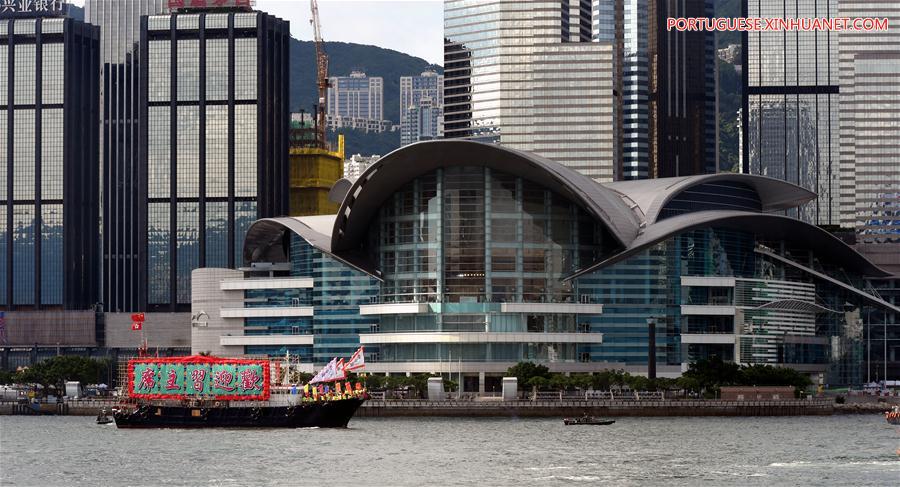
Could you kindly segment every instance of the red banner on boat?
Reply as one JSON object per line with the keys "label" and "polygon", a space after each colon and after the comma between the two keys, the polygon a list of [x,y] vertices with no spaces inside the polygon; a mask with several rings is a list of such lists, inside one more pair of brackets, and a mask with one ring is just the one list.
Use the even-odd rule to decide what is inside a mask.
{"label": "red banner on boat", "polygon": [[270,395],[270,373],[269,362],[265,360],[233,359],[204,356],[191,356],[187,357],[151,358],[131,359],[128,364],[129,395],[136,398],[155,399],[181,399],[202,397],[207,399],[224,400],[267,400]]}

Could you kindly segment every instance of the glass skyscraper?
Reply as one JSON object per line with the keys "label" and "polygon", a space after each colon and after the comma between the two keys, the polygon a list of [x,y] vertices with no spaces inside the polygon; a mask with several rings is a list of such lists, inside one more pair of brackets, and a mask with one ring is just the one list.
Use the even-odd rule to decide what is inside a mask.
{"label": "glass skyscraper", "polygon": [[498,143],[512,148],[531,151],[559,162],[600,181],[612,181],[615,152],[615,119],[613,73],[613,44],[609,42],[591,42],[591,4],[588,0],[536,1],[495,0],[479,2],[449,0],[444,2],[444,32],[445,42],[444,137]]}
{"label": "glass skyscraper", "polygon": [[140,37],[140,16],[162,13],[167,10],[167,0],[87,0],[85,4],[85,21],[100,27],[101,40],[100,95],[101,100],[100,153],[102,160],[102,256],[103,260],[101,300],[106,311],[132,311],[138,308],[139,224],[139,203],[137,188],[138,164],[138,120],[139,94],[136,46]]}
{"label": "glass skyscraper", "polygon": [[288,213],[288,57],[289,23],[262,12],[234,8],[196,12],[188,10],[142,18],[140,54],[141,69],[140,156],[140,211],[144,212],[140,229],[140,262],[141,309],[168,311],[189,309],[191,270],[201,267],[233,267],[238,265],[245,232],[254,219]]}
{"label": "glass skyscraper", "polygon": [[[667,17],[713,17],[715,9],[711,0],[688,0],[681,2],[662,0],[622,0],[623,49],[621,71],[622,94],[621,179],[636,179],[683,176],[717,172],[717,134],[715,37],[713,33],[668,31],[665,24]],[[614,11],[613,0],[600,1],[598,13],[609,15]],[[608,37],[610,21],[601,18],[597,29]]]}
{"label": "glass skyscraper", "polygon": [[98,199],[99,165],[97,149],[99,122],[98,115],[99,31],[97,27],[64,17],[40,17],[20,13],[0,16],[0,309],[90,309],[97,301],[99,256]]}
{"label": "glass skyscraper", "polygon": [[[772,32],[743,33],[743,138],[742,171],[751,174],[768,176],[794,183],[817,193],[818,198],[788,213],[812,224],[827,225],[842,225],[841,211],[846,196],[852,198],[852,187],[840,189],[845,178],[839,155],[839,126],[838,32],[826,31],[798,32]],[[778,0],[744,0],[744,16],[770,18],[830,18],[838,16],[838,0],[816,0],[797,3]]]}
{"label": "glass skyscraper", "polygon": [[840,0],[840,17],[871,17],[888,19],[888,30],[879,32],[857,31],[840,32],[839,63],[840,91],[840,180],[842,200],[841,215],[841,226],[857,228],[857,241],[865,243],[887,243],[900,244],[900,2],[892,0]]}
{"label": "glass skyscraper", "polygon": [[440,137],[443,123],[443,76],[431,71],[427,71],[418,76],[401,76],[400,81],[400,112],[401,146],[423,140],[430,140]]}

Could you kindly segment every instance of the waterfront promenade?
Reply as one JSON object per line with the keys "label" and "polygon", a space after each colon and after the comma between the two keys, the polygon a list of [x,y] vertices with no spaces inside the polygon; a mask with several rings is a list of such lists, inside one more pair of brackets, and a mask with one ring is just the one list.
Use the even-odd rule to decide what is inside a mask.
{"label": "waterfront promenade", "polygon": [[[821,416],[837,414],[878,413],[889,410],[893,402],[877,402],[842,404],[835,404],[831,398],[819,399],[764,400],[742,401],[687,399],[675,399],[663,400],[656,399],[636,400],[630,399],[600,400],[570,399],[557,400],[548,399],[504,401],[498,399],[478,400],[452,400],[436,401],[403,399],[399,400],[370,400],[363,404],[357,415],[363,417],[548,417],[579,416],[585,413],[598,416],[621,417],[661,417],[672,416],[693,417],[716,416]],[[118,404],[112,399],[88,399],[45,404],[33,405],[8,402],[0,402],[0,415],[58,414],[63,415],[95,416],[101,408],[110,409]]]}

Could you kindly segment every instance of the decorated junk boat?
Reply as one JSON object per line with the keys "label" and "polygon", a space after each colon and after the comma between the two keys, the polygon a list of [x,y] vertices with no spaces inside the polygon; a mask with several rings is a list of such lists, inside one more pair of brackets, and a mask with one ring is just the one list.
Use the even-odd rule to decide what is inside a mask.
{"label": "decorated junk boat", "polygon": [[900,425],[900,406],[893,406],[892,410],[885,413],[885,418],[888,423],[894,425]]}
{"label": "decorated junk boat", "polygon": [[282,377],[281,362],[264,359],[237,359],[201,356],[162,358],[138,358],[127,361],[126,398],[112,414],[118,428],[160,428],[251,427],[315,427],[344,428],[367,397],[365,389],[357,382],[355,386],[346,380],[348,371],[362,369],[363,363],[361,347],[349,362],[333,360],[309,383],[301,387],[273,381]]}

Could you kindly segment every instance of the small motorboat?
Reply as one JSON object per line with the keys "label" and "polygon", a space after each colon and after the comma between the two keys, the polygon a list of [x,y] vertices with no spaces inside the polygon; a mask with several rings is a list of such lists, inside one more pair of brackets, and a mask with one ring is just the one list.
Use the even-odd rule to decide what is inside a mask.
{"label": "small motorboat", "polygon": [[101,409],[96,419],[96,423],[103,425],[113,423],[114,419],[107,413],[106,409]]}
{"label": "small motorboat", "polygon": [[585,416],[578,418],[564,418],[564,425],[610,425],[616,422],[613,420],[609,420],[595,417],[591,416]]}

